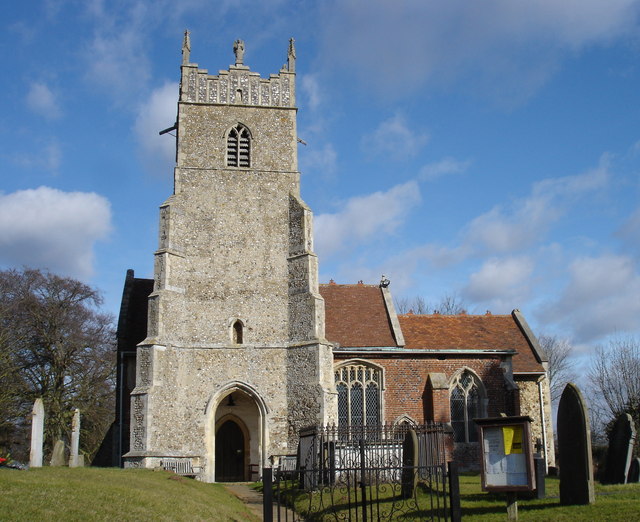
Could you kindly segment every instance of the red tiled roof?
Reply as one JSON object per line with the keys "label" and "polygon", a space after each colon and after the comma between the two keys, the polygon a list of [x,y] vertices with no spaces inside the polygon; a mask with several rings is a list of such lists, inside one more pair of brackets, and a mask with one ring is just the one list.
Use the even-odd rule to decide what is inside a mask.
{"label": "red tiled roof", "polygon": [[382,292],[378,286],[361,284],[349,285],[328,284],[320,286],[320,293],[325,301],[325,315],[326,319],[325,334],[327,339],[344,347],[393,347],[397,346],[389,320]]}
{"label": "red tiled roof", "polygon": [[528,341],[512,315],[421,315],[407,314],[398,316],[405,341],[405,347],[409,349],[456,350],[493,349],[504,350],[508,349],[516,350],[517,354],[513,356],[513,372],[534,372],[543,371],[543,367],[538,361]]}

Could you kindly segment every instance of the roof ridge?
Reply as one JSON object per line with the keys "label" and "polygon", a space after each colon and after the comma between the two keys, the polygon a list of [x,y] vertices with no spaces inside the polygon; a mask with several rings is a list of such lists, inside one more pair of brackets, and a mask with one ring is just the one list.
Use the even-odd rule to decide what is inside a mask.
{"label": "roof ridge", "polygon": [[334,283],[333,283],[319,283],[319,286],[324,287],[362,287],[379,288],[378,284],[353,283],[342,284]]}
{"label": "roof ridge", "polygon": [[510,314],[470,314],[438,314],[440,313],[432,314],[418,314],[409,312],[402,314],[398,314],[399,317],[429,317],[450,318],[473,317],[485,318],[506,317],[511,317]]}

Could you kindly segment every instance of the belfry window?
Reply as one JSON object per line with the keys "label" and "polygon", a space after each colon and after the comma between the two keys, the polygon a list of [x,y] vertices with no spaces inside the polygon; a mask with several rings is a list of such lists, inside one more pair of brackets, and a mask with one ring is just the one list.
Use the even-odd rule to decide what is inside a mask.
{"label": "belfry window", "polygon": [[340,426],[360,426],[364,425],[373,426],[381,423],[381,387],[382,373],[380,369],[358,364],[339,367],[335,371],[335,381],[338,394],[338,422]]}
{"label": "belfry window", "polygon": [[243,124],[238,124],[232,127],[227,136],[227,166],[238,167],[250,167],[251,137],[248,129]]}
{"label": "belfry window", "polygon": [[451,425],[452,425],[455,442],[477,442],[477,429],[473,419],[484,416],[484,399],[485,395],[483,386],[481,382],[472,372],[465,370],[456,376],[453,381],[450,390]]}
{"label": "belfry window", "polygon": [[235,344],[243,344],[243,325],[241,321],[240,320],[236,320],[233,324],[232,330],[233,342]]}

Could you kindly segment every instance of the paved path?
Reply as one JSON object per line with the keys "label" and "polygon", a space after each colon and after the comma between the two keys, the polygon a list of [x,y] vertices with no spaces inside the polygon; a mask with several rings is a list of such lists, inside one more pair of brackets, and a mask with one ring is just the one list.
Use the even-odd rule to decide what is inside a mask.
{"label": "paved path", "polygon": [[260,521],[264,520],[263,515],[263,495],[249,486],[248,483],[225,483],[224,485],[227,490],[237,497],[257,516]]}
{"label": "paved path", "polygon": [[[264,521],[263,512],[263,494],[250,487],[250,483],[225,483],[224,487],[230,492],[246,504],[250,511],[256,515],[260,521]],[[280,520],[278,516],[277,506],[274,501],[273,512],[273,520],[295,521],[295,514],[289,509],[282,507],[280,511]]]}

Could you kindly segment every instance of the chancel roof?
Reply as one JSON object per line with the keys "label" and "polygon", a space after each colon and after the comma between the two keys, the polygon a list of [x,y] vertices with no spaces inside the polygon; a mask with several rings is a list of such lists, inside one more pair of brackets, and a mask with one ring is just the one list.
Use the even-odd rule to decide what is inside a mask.
{"label": "chancel roof", "polygon": [[517,373],[538,372],[544,371],[539,359],[541,354],[536,355],[535,339],[530,339],[525,331],[528,327],[518,312],[508,315],[469,315],[465,314],[453,315],[434,314],[429,315],[405,314],[398,317],[404,335],[406,348],[411,349],[446,350],[513,350],[517,352],[513,357],[513,371]]}

